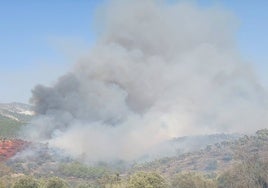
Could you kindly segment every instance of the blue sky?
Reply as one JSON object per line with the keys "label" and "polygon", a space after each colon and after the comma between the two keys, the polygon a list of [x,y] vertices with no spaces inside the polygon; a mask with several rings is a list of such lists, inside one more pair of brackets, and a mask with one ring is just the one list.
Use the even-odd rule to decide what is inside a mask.
{"label": "blue sky", "polygon": [[[23,0],[4,0],[0,2],[0,86],[1,90],[0,95],[0,102],[13,102],[11,101],[27,102],[31,94],[31,88],[38,83],[49,85],[72,66],[77,55],[82,52],[93,44],[96,38],[94,27],[93,18],[94,12],[97,6],[102,3],[102,0]],[[268,72],[268,60],[267,56],[268,42],[268,13],[267,9],[268,5],[268,1],[264,0],[224,0],[220,1],[212,0],[196,0],[200,6],[210,6],[214,4],[230,11],[238,18],[240,25],[237,35],[237,43],[242,57],[246,60],[252,62],[255,69],[263,84],[268,86],[268,77],[265,72]]]}

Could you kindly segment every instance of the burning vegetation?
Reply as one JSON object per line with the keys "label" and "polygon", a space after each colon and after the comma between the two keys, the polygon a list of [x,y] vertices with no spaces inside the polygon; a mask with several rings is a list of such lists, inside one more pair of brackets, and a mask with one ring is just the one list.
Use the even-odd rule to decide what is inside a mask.
{"label": "burning vegetation", "polygon": [[7,160],[14,156],[19,152],[25,149],[30,143],[26,141],[19,139],[13,139],[5,138],[1,138],[0,141],[0,162],[6,161]]}

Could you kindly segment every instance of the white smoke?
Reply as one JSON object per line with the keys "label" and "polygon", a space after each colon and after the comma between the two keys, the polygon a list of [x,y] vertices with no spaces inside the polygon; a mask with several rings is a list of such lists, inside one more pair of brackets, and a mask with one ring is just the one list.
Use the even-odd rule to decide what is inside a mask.
{"label": "white smoke", "polygon": [[60,78],[56,84],[50,87],[38,85],[33,91],[32,101],[39,116],[33,121],[29,134],[30,138],[45,141],[51,145],[64,149],[75,156],[83,156],[90,160],[106,160],[121,159],[130,160],[142,156],[150,148],[164,140],[177,136],[223,132],[250,132],[260,128],[267,127],[268,113],[267,95],[258,83],[250,66],[243,62],[237,51],[234,40],[236,25],[234,17],[229,13],[218,8],[201,8],[194,4],[183,3],[169,4],[164,1],[142,0],[117,0],[108,2],[99,12],[98,22],[101,33],[96,44],[86,57],[82,58],[69,73]]}

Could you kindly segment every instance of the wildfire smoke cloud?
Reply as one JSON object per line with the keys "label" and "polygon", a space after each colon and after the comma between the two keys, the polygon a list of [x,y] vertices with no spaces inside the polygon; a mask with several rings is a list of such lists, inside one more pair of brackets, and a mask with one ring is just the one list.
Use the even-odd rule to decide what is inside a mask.
{"label": "wildfire smoke cloud", "polygon": [[98,40],[87,56],[81,58],[70,72],[60,78],[55,85],[49,87],[38,85],[33,90],[32,102],[38,115],[33,122],[28,134],[31,138],[48,142],[52,146],[60,147],[75,156],[83,155],[90,160],[136,159],[144,154],[153,146],[167,139],[177,136],[218,132],[249,132],[267,126],[267,95],[258,82],[250,66],[244,63],[237,50],[234,38],[236,27],[235,19],[229,12],[216,8],[201,8],[194,4],[185,3],[169,4],[164,1],[142,0],[133,0],[127,1],[117,0],[108,2],[99,12],[98,23],[100,23],[101,33]]}

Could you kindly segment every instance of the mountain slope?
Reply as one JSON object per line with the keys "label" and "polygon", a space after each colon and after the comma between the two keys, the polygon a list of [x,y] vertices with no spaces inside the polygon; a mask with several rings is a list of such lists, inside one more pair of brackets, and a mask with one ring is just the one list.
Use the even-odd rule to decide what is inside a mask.
{"label": "mountain slope", "polygon": [[31,110],[31,106],[27,104],[19,103],[0,103],[0,115],[10,119],[12,119],[19,122],[27,122],[34,114],[35,113]]}
{"label": "mountain slope", "polygon": [[30,105],[19,103],[0,103],[0,137],[16,137],[19,130],[20,130],[21,126],[26,124],[26,123],[30,121],[34,114],[32,110]]}
{"label": "mountain slope", "polygon": [[255,135],[249,136],[244,136],[238,139],[229,141],[225,141],[208,146],[204,149],[197,151],[183,154],[172,157],[168,157],[157,160],[140,165],[135,166],[133,170],[136,171],[152,171],[157,172],[163,174],[167,176],[171,176],[180,172],[185,171],[193,171],[202,172],[210,174],[221,172],[229,168],[234,164],[239,162],[243,158],[250,156],[255,156],[261,159],[268,160],[268,129],[257,131]]}

